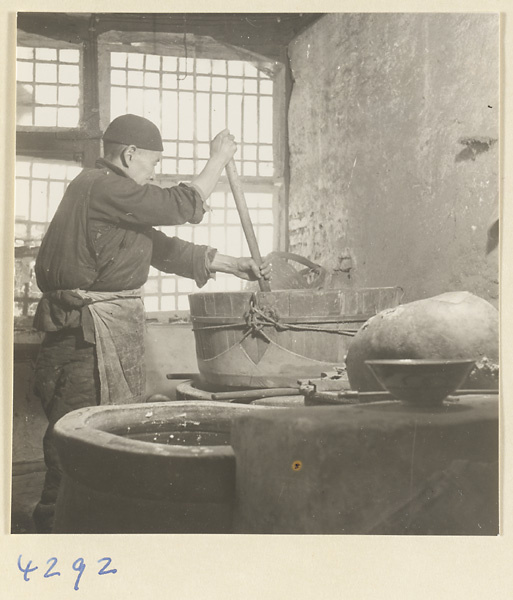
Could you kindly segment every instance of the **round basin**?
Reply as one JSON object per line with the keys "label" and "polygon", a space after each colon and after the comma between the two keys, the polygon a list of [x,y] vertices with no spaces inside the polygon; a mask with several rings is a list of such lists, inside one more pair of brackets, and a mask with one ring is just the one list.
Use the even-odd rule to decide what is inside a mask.
{"label": "round basin", "polygon": [[264,409],[260,407],[217,402],[193,402],[181,402],[92,407],[75,411],[60,419],[55,427],[55,439],[64,474],[57,505],[54,533],[227,533],[231,531],[235,483],[235,459],[230,443],[231,424],[235,416]]}

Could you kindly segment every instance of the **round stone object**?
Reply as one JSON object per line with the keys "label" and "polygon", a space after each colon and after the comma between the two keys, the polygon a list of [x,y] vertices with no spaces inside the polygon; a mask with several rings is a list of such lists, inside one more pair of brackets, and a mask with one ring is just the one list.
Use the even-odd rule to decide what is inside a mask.
{"label": "round stone object", "polygon": [[366,364],[366,360],[387,359],[422,359],[443,360],[472,359],[476,361],[476,365],[462,387],[468,389],[498,389],[499,315],[497,309],[484,299],[464,291],[457,291],[419,300],[384,310],[372,317],[362,326],[349,345],[346,360],[347,373],[352,389],[360,391],[374,391],[383,389]]}

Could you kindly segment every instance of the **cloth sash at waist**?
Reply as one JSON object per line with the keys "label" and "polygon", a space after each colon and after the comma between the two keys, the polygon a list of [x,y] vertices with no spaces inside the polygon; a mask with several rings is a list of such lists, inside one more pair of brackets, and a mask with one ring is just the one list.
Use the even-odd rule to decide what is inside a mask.
{"label": "cloth sash at waist", "polygon": [[141,297],[141,289],[116,292],[95,292],[80,290],[72,290],[86,302],[82,310],[90,313],[94,326],[94,334],[101,390],[101,404],[125,404],[143,401],[145,388],[144,345],[144,307]]}

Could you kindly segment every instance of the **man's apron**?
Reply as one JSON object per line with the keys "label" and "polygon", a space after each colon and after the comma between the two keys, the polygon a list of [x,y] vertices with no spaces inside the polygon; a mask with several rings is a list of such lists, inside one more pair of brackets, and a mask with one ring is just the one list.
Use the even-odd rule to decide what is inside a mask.
{"label": "man's apron", "polygon": [[101,404],[127,404],[143,401],[145,392],[144,337],[144,307],[141,297],[141,289],[116,292],[95,292],[80,290],[72,290],[88,303],[82,310],[90,313],[94,326],[94,333],[101,390]]}

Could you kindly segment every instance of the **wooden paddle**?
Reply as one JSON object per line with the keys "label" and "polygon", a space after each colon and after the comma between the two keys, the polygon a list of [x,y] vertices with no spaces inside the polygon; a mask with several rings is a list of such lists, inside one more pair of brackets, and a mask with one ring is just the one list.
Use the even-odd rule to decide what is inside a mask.
{"label": "wooden paddle", "polygon": [[[244,233],[247,241],[251,256],[258,266],[262,264],[262,260],[257,241],[252,224],[243,191],[234,160],[232,158],[226,166],[226,172],[239,215]],[[258,282],[261,291],[267,292],[271,291],[269,282],[263,278],[259,278]]]}

